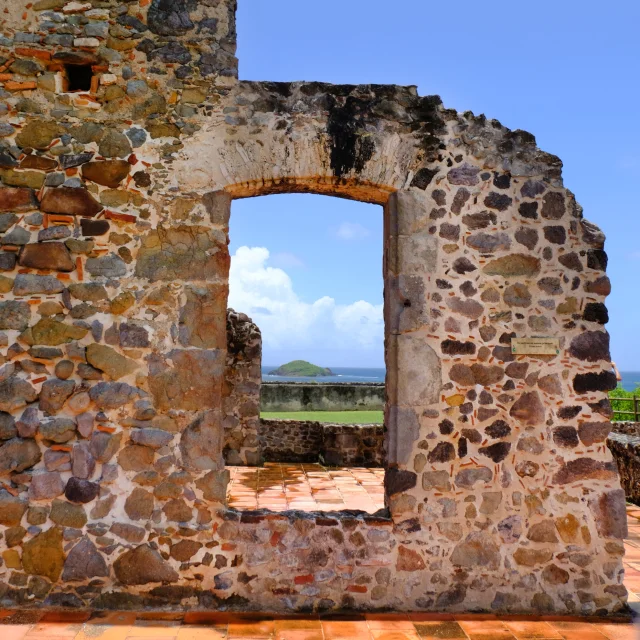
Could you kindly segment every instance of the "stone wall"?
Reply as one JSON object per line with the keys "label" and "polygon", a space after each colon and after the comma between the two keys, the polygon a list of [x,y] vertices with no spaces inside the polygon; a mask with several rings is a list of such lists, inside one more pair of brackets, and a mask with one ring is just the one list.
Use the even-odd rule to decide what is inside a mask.
{"label": "stone wall", "polygon": [[[235,0],[5,1],[0,26],[0,271],[0,528],[0,606],[241,608],[276,611],[373,610],[548,612],[607,615],[625,607],[622,561],[625,526],[624,493],[605,440],[611,411],[605,394],[615,383],[610,361],[604,301],[610,290],[603,234],[584,219],[572,193],[563,186],[560,159],[538,149],[533,136],[482,116],[445,109],[437,96],[420,97],[414,87],[237,81]],[[228,226],[232,199],[289,192],[323,193],[384,205],[385,354],[387,367],[385,518],[353,515],[242,513],[225,507],[223,387],[227,360]],[[511,337],[557,336],[560,352],[550,356],[513,355]],[[88,86],[69,93],[78,66]]]}
{"label": "stone wall", "polygon": [[607,442],[608,446],[611,451],[616,462],[621,481],[627,500],[640,506],[640,423],[621,423],[612,423],[613,431],[609,434]]}
{"label": "stone wall", "polygon": [[384,384],[314,383],[284,383],[264,382],[262,386],[260,399],[262,411],[269,412],[312,411],[380,411],[384,410],[385,394]]}
{"label": "stone wall", "polygon": [[380,425],[349,425],[290,420],[262,420],[259,435],[262,456],[265,462],[318,462],[331,466],[349,466],[380,467],[384,466],[384,427]]}
{"label": "stone wall", "polygon": [[260,415],[261,363],[262,346],[260,329],[246,315],[229,309],[227,313],[227,349],[222,398],[224,441],[223,451],[225,462],[232,465],[260,465],[260,447],[258,439]]}

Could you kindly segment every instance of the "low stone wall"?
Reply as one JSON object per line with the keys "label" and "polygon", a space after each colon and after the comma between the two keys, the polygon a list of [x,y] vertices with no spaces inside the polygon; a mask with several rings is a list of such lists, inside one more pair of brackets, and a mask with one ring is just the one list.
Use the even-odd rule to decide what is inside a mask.
{"label": "low stone wall", "polygon": [[316,383],[277,383],[263,382],[261,392],[261,411],[343,411],[366,410],[383,410],[385,401],[385,384],[339,383],[334,384]]}
{"label": "low stone wall", "polygon": [[384,427],[380,425],[359,425],[329,424],[307,421],[277,420],[261,420],[259,435],[263,460],[267,462],[320,462],[332,466],[360,466],[369,467],[384,466]]}
{"label": "low stone wall", "polygon": [[613,423],[613,430],[609,435],[607,443],[616,461],[618,467],[621,483],[628,501],[640,506],[640,423]]}

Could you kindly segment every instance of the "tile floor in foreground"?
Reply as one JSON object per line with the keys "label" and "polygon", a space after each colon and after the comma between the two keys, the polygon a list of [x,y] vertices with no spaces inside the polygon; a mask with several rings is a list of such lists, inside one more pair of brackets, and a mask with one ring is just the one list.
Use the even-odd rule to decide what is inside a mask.
{"label": "tile floor in foreground", "polygon": [[[640,624],[631,622],[595,621],[559,616],[538,616],[522,617],[512,616],[424,614],[385,614],[329,616],[254,616],[213,612],[162,613],[108,612],[86,612],[72,611],[52,613],[0,610],[0,640],[238,640],[259,639],[282,640],[599,640],[640,640]],[[629,523],[629,536],[626,542],[627,554],[625,558],[626,584],[630,592],[629,604],[637,613],[636,621],[640,621],[640,508],[630,505],[627,510]]]}
{"label": "tile floor in foreground", "polygon": [[238,509],[268,509],[279,512],[287,510],[320,511],[330,511],[352,509],[373,513],[384,507],[384,468],[328,468],[318,464],[274,463],[266,463],[264,467],[229,467],[231,475],[228,492],[229,505]]}

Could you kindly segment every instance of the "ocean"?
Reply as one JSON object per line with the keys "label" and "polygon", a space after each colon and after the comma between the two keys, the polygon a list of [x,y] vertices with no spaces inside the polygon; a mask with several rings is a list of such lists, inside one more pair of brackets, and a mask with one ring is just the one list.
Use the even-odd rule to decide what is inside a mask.
{"label": "ocean", "polygon": [[340,367],[328,367],[336,374],[333,376],[311,377],[298,377],[276,376],[268,375],[268,372],[277,369],[277,366],[262,366],[262,379],[267,382],[294,382],[351,383],[355,382],[366,383],[385,383],[385,368],[362,368]]}
{"label": "ocean", "polygon": [[[269,371],[276,369],[278,366],[262,366],[262,372],[263,380],[274,382],[322,382],[326,383],[333,382],[339,382],[346,383],[350,382],[373,383],[385,383],[385,368],[379,368],[329,367],[337,375],[324,377],[298,377],[300,378],[267,375]],[[621,383],[625,390],[632,391],[640,386],[640,371],[630,372],[623,371],[621,374],[623,379]]]}
{"label": "ocean", "polygon": [[625,390],[629,391],[633,391],[640,386],[640,372],[636,371],[632,372],[621,371],[620,373],[622,377],[622,382],[620,383]]}

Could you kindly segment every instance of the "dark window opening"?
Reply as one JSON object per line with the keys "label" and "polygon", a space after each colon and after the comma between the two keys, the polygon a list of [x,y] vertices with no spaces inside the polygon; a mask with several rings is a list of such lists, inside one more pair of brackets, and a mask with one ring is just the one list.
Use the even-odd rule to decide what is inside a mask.
{"label": "dark window opening", "polygon": [[90,91],[93,75],[92,69],[90,65],[75,65],[67,64],[65,68],[67,84],[66,91],[71,92],[84,91],[82,92]]}

